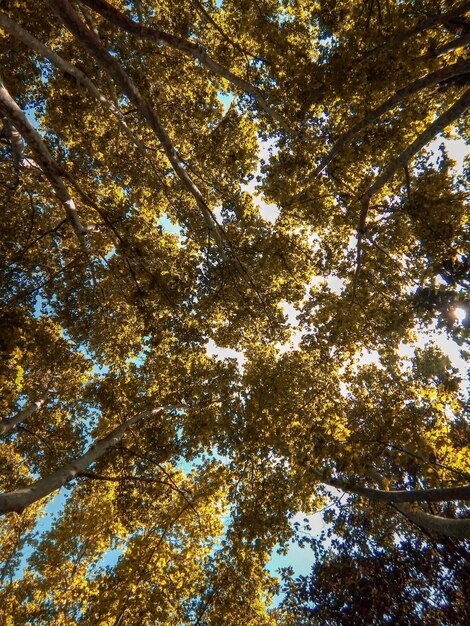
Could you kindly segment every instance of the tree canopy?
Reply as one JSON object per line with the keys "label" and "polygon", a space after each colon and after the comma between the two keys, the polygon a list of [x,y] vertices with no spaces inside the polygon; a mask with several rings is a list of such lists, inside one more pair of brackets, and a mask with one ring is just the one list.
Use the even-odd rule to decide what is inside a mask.
{"label": "tree canopy", "polygon": [[[3,624],[261,626],[265,625],[417,623],[425,613],[429,624],[468,623],[464,593],[469,578],[470,422],[460,373],[434,340],[439,330],[464,349],[470,325],[470,262],[468,212],[468,159],[459,171],[449,153],[450,140],[470,141],[470,2],[446,0],[49,0],[0,2],[0,182],[2,190],[0,312],[0,619]],[[328,534],[310,540],[317,558],[311,576],[295,580],[292,570],[284,572],[285,601],[274,608],[279,582],[267,569],[273,551],[306,534],[292,523],[298,511],[309,515],[323,508]],[[50,524],[43,523],[59,490],[61,504]]]}

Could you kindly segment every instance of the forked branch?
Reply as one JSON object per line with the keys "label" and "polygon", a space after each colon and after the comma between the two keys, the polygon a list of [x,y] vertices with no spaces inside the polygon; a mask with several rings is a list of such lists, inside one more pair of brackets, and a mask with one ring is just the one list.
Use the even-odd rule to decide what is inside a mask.
{"label": "forked branch", "polygon": [[379,175],[371,186],[362,195],[361,200],[368,199],[380,191],[385,184],[390,180],[399,169],[406,167],[411,159],[423,148],[429,143],[441,132],[447,127],[460,118],[470,107],[470,88],[446,111],[434,120],[393,162]]}
{"label": "forked branch", "polygon": [[[462,501],[470,500],[470,485],[452,487],[415,490],[395,490],[377,489],[361,486],[354,482],[335,478],[325,478],[321,472],[311,468],[312,474],[322,483],[349,493],[353,493],[367,498],[372,501],[377,501],[390,504],[409,519],[413,523],[426,529],[450,537],[461,539],[470,539],[470,519],[452,519],[429,514],[413,507],[408,503],[429,502],[447,502],[455,500]],[[370,470],[373,477],[379,484],[383,484],[383,479],[376,471]]]}
{"label": "forked branch", "polygon": [[361,266],[362,249],[362,240],[366,231],[367,223],[367,217],[371,198],[380,191],[385,184],[390,181],[398,170],[402,168],[406,170],[411,159],[423,148],[448,126],[460,118],[470,107],[470,88],[446,111],[437,118],[412,143],[376,178],[374,182],[362,195],[359,200],[361,208],[359,220],[357,228],[357,259],[353,290],[354,294],[356,285]]}
{"label": "forked branch", "polygon": [[430,73],[399,90],[393,95],[376,108],[369,113],[360,121],[339,137],[331,149],[314,170],[312,176],[315,177],[319,175],[348,143],[357,135],[375,122],[383,115],[395,107],[406,98],[424,89],[454,77],[461,75],[470,71],[470,63],[466,61],[460,61],[453,64]]}

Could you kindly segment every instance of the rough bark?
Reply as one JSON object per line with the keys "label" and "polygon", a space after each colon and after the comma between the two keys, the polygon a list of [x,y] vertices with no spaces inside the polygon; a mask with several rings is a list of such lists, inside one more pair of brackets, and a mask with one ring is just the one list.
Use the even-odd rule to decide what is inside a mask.
{"label": "rough bark", "polygon": [[0,495],[0,515],[10,512],[20,513],[28,506],[54,492],[78,476],[97,460],[108,450],[117,444],[131,426],[148,417],[156,415],[162,411],[163,406],[155,409],[137,414],[116,428],[103,438],[97,441],[89,448],[85,454],[44,478],[40,479],[28,487],[18,489],[14,491],[5,493]]}

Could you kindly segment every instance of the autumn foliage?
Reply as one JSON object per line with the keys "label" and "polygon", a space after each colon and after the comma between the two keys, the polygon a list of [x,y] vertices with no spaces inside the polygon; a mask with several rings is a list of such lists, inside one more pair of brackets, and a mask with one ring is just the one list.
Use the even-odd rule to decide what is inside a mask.
{"label": "autumn foliage", "polygon": [[[470,424],[462,375],[434,341],[446,334],[464,354],[470,319],[467,159],[459,169],[451,157],[450,145],[464,146],[470,134],[470,2],[443,0],[138,0],[5,0],[0,2],[0,184],[2,193],[0,231],[0,623],[8,626],[28,624],[123,626],[243,626],[323,624],[468,624],[465,594],[469,579]],[[317,557],[310,577],[298,578],[287,568],[282,583],[268,571],[271,555],[294,540],[309,543]],[[312,536],[292,518],[323,510],[324,534]],[[274,609],[281,585],[286,599]]]}

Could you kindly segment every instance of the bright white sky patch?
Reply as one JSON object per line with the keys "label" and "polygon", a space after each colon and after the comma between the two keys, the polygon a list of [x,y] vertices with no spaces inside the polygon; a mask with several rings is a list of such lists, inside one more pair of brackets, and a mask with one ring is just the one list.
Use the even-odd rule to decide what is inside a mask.
{"label": "bright white sky patch", "polygon": [[360,354],[358,360],[358,365],[361,366],[371,365],[372,364],[379,365],[380,361],[380,354],[375,350],[371,350],[363,349]]}
{"label": "bright white sky patch", "polygon": [[469,148],[463,139],[444,139],[440,134],[427,148],[427,150],[434,153],[435,158],[431,160],[434,164],[440,154],[439,146],[443,143],[450,158],[456,162],[454,169],[455,173],[462,176],[464,161],[469,153]]}
{"label": "bright white sky patch", "polygon": [[244,364],[246,359],[243,353],[234,349],[230,348],[222,348],[217,345],[211,338],[206,345],[206,351],[208,355],[216,357],[216,359],[221,360],[232,358],[236,359],[240,369],[243,369]]}
{"label": "bright white sky patch", "polygon": [[215,217],[218,223],[220,224],[223,222],[222,209],[223,207],[220,205],[213,209],[213,214]]}
{"label": "bright white sky patch", "polygon": [[457,369],[462,380],[466,380],[469,370],[469,365],[467,361],[462,358],[461,349],[456,342],[451,339],[440,329],[435,329],[430,333],[417,333],[417,341],[412,345],[401,342],[398,353],[403,358],[413,358],[415,353],[416,348],[423,348],[431,342],[441,349],[444,354],[448,356],[453,367]]}
{"label": "bright white sky patch", "polygon": [[463,324],[462,323],[466,318],[466,312],[464,309],[460,308],[456,307],[458,308],[455,308],[454,313],[456,319],[459,324]]}
{"label": "bright white sky patch", "polygon": [[325,285],[331,291],[336,295],[340,295],[345,288],[344,282],[341,278],[331,275],[333,276],[314,276],[308,285],[311,287],[315,287]]}
{"label": "bright white sky patch", "polygon": [[293,327],[296,327],[298,324],[297,316],[299,312],[293,305],[286,301],[281,301],[279,305],[287,319],[288,324]]}
{"label": "bright white sky patch", "polygon": [[[256,188],[258,184],[257,177],[261,176],[261,163],[259,163],[253,179],[247,184],[242,185],[243,190],[251,194],[255,205],[259,208],[261,216],[267,221],[274,223],[279,215],[279,207],[274,204],[268,204],[258,192]],[[265,142],[260,144],[259,152],[258,155],[259,161],[264,160],[265,162],[269,161],[271,151],[276,149],[273,142]]]}

